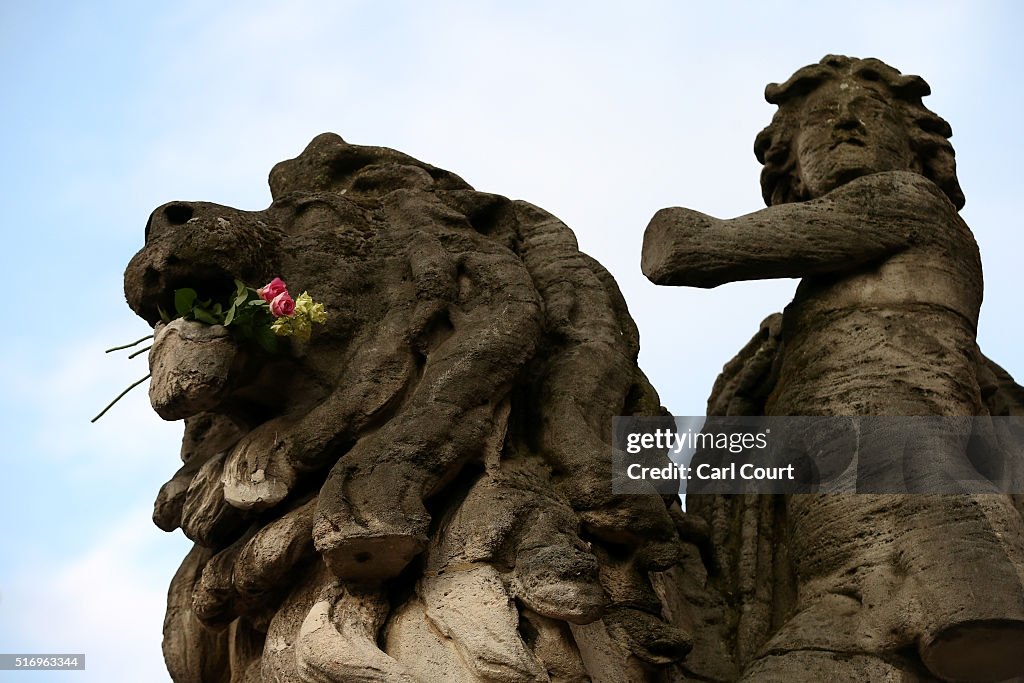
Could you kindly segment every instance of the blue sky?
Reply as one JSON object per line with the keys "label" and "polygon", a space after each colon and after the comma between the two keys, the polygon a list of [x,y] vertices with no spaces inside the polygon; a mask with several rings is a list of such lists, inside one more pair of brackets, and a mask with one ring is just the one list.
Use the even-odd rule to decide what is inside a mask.
{"label": "blue sky", "polygon": [[148,514],[159,485],[176,469],[180,426],[159,421],[140,388],[94,426],[88,419],[125,385],[146,373],[145,360],[103,355],[103,348],[144,335],[147,327],[125,306],[120,283],[124,266],[141,244],[147,215],[171,199],[204,200],[255,210],[269,204],[266,176],[274,162],[297,155],[315,134],[332,130],[354,143],[393,147],[459,174],[480,190],[526,199],[554,213],[576,231],[581,245],[616,276],[642,332],[642,365],[673,413],[699,415],[716,372],[750,336],[763,316],[786,305],[794,281],[733,284],[711,291],[658,288],[644,281],[638,267],[642,230],[656,209],[679,204],[725,218],[761,208],[752,140],[773,114],[762,88],[830,52],[877,58],[930,81],[934,94],[926,103],[952,124],[968,222],[981,245],[987,281],[980,333],[983,350],[1022,378],[1019,257],[1024,240],[1014,198],[1020,195],[1021,12],[1013,2],[863,2],[830,10],[819,4],[788,2],[688,6],[684,3],[384,3],[304,2],[150,3],[0,2],[0,175],[3,281],[10,285],[0,353],[5,390],[0,397],[5,442],[0,504],[0,651],[85,651],[86,673],[21,676],[27,680],[166,680],[159,649],[164,594],[188,541],[153,528]]}

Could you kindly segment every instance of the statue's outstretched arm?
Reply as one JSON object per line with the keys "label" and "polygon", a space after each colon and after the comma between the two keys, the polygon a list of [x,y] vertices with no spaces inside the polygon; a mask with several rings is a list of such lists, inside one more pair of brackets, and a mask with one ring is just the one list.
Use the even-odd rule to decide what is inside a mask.
{"label": "statue's outstretched arm", "polygon": [[798,278],[858,267],[900,251],[914,243],[921,220],[906,208],[928,194],[936,195],[934,201],[945,201],[931,181],[911,173],[885,173],[859,178],[821,198],[805,202],[782,204],[726,221],[680,207],[661,209],[652,219],[645,232],[641,264],[644,274],[656,284],[710,288],[732,281],[778,278]]}

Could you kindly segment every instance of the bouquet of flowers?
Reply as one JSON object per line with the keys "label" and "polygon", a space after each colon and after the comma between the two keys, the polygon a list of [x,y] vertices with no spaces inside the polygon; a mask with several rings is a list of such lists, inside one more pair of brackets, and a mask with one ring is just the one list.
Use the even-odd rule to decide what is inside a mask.
{"label": "bouquet of flowers", "polygon": [[[289,336],[300,342],[307,342],[312,334],[312,324],[325,324],[327,315],[323,304],[315,302],[306,291],[293,300],[285,282],[279,276],[263,287],[254,289],[239,280],[235,279],[236,291],[229,305],[207,299],[200,300],[196,291],[190,288],[177,289],[174,293],[174,303],[176,316],[209,324],[218,324],[233,327],[241,338],[254,341],[268,351],[277,351],[276,337]],[[161,316],[167,323],[172,319],[166,312],[160,309]]]}
{"label": "bouquet of flowers", "polygon": [[[265,286],[255,289],[236,279],[234,294],[229,303],[215,302],[211,299],[200,300],[197,291],[191,287],[174,290],[174,305],[176,316],[172,317],[163,308],[157,308],[165,324],[178,317],[211,325],[217,324],[232,328],[239,338],[254,342],[268,352],[278,351],[277,337],[291,337],[302,344],[311,338],[313,324],[325,324],[327,317],[324,305],[314,301],[306,291],[293,299],[289,293],[285,282],[278,276]],[[149,378],[148,374],[122,392],[91,421],[96,421],[133,388]],[[148,335],[132,343],[107,349],[107,353],[136,346],[155,335]],[[149,346],[128,355],[133,358],[153,348]]]}

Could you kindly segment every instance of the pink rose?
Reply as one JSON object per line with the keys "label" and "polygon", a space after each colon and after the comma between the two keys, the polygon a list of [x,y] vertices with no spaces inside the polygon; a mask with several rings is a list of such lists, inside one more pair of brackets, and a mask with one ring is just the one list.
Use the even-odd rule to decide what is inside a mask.
{"label": "pink rose", "polygon": [[257,293],[265,302],[270,303],[282,293],[287,293],[287,288],[285,283],[281,278],[277,277],[263,287],[257,290]]}
{"label": "pink rose", "polygon": [[295,302],[290,296],[287,291],[281,291],[270,303],[270,309],[272,314],[277,317],[293,316],[295,310]]}

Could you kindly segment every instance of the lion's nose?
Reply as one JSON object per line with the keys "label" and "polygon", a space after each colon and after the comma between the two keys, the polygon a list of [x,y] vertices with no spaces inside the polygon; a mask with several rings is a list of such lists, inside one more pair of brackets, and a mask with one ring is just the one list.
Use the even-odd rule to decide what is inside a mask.
{"label": "lion's nose", "polygon": [[181,202],[173,202],[163,207],[163,215],[170,224],[175,225],[185,224],[194,215],[194,210],[192,204]]}
{"label": "lion's nose", "polygon": [[193,218],[195,211],[193,204],[187,202],[175,201],[162,206],[153,211],[147,222],[145,230],[145,237],[147,241],[153,236],[159,233],[162,228],[183,225]]}

